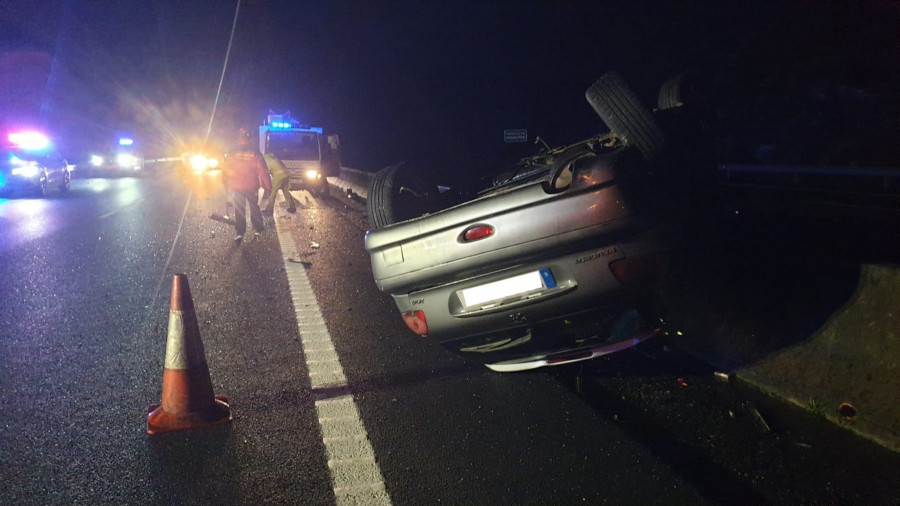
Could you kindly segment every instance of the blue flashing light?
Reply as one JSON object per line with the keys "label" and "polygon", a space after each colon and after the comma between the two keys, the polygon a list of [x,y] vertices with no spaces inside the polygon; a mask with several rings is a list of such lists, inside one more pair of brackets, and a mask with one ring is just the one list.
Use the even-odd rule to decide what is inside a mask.
{"label": "blue flashing light", "polygon": [[300,132],[305,132],[312,133],[323,134],[323,127],[306,127],[297,125],[290,122],[278,121],[272,121],[269,125],[270,128],[274,130],[292,130]]}
{"label": "blue flashing light", "polygon": [[133,139],[129,138],[120,138],[119,141],[119,145],[122,146],[130,146],[134,144],[134,143]]}

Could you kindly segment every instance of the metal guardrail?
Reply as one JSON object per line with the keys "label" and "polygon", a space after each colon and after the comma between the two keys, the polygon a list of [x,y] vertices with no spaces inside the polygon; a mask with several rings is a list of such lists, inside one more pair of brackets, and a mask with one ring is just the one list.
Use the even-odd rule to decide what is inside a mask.
{"label": "metal guardrail", "polygon": [[823,189],[833,191],[855,191],[866,190],[884,193],[900,193],[900,169],[893,168],[796,166],[779,166],[724,164],[718,167],[720,182],[727,184],[752,184],[786,186],[808,189]]}
{"label": "metal guardrail", "polygon": [[347,192],[348,196],[355,196],[362,199],[367,199],[367,191],[371,180],[374,174],[373,173],[345,167],[341,167],[339,181],[332,182]]}
{"label": "metal guardrail", "polygon": [[367,187],[370,183],[373,173],[355,169],[345,167],[341,167],[340,176],[341,179]]}

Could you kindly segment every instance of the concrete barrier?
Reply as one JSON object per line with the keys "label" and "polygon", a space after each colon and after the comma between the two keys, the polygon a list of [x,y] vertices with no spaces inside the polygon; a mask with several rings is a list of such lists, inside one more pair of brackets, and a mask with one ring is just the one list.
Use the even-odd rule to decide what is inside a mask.
{"label": "concrete barrier", "polygon": [[850,300],[830,317],[812,337],[736,371],[739,377],[775,395],[823,415],[834,422],[895,451],[900,451],[900,341],[900,272],[897,266],[864,264],[860,271],[858,286]]}

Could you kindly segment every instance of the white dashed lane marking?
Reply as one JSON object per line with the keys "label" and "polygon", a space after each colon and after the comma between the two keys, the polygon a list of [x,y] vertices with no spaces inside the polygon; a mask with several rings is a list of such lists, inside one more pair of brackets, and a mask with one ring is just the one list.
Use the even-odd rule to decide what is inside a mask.
{"label": "white dashed lane marking", "polygon": [[296,256],[289,227],[276,218],[276,227],[283,256],[309,378],[313,391],[328,391],[334,393],[327,398],[315,402],[321,432],[327,455],[327,461],[337,505],[390,505],[391,501],[384,484],[384,480],[354,400],[347,387],[347,382],[340,361],[309,282],[304,265],[290,260]]}

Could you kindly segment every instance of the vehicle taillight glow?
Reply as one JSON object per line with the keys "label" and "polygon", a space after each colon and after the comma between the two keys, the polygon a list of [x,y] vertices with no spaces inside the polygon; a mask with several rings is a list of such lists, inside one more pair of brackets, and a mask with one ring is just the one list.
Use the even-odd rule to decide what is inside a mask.
{"label": "vehicle taillight glow", "polygon": [[403,321],[413,332],[421,336],[426,336],[428,332],[428,327],[424,311],[420,310],[415,310],[413,311],[408,311],[402,314]]}
{"label": "vehicle taillight glow", "polygon": [[480,224],[479,225],[475,225],[468,228],[462,233],[462,241],[469,242],[479,240],[493,235],[494,229],[491,225]]}

